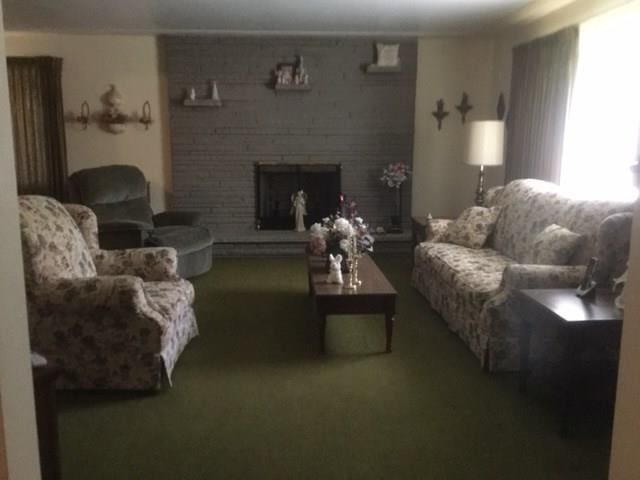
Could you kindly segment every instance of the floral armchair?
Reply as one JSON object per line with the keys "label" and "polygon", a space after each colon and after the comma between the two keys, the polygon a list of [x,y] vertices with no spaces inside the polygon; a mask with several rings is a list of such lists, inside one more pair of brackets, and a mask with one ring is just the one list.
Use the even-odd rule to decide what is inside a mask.
{"label": "floral armchair", "polygon": [[96,217],[89,208],[78,205],[63,205],[51,198],[39,196],[22,196],[19,200],[21,229],[31,345],[33,350],[45,356],[50,363],[62,369],[57,387],[75,389],[151,389],[160,387],[164,376],[171,384],[171,374],[179,356],[189,341],[199,333],[193,309],[194,292],[192,284],[176,275],[176,250],[163,247],[105,251],[98,248]]}

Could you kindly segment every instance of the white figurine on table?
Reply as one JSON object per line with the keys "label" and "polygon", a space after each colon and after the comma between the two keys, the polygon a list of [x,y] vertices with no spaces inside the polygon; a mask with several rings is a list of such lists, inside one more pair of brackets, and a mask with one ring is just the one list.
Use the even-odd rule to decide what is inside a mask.
{"label": "white figurine on table", "polygon": [[329,267],[330,271],[327,278],[327,283],[334,284],[338,284],[342,285],[344,282],[341,267],[341,263],[343,258],[341,254],[338,254],[334,257],[331,253],[329,256]]}
{"label": "white figurine on table", "polygon": [[291,200],[292,206],[290,212],[291,215],[294,215],[295,219],[295,231],[302,232],[306,231],[304,222],[304,218],[307,214],[306,206],[306,202],[307,196],[303,190],[300,190],[291,196]]}

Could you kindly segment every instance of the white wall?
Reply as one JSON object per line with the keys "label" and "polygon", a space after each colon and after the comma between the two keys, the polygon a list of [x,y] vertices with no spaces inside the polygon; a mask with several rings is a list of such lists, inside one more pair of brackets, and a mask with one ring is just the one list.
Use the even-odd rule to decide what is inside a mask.
{"label": "white wall", "polygon": [[[2,406],[9,478],[13,480],[34,480],[40,477],[34,409],[32,379],[30,367],[28,333],[21,251],[19,234],[15,170],[6,69],[6,62],[0,61],[0,246],[0,303],[1,307],[0,328],[0,399]],[[0,59],[5,57],[5,49],[2,22],[2,8],[0,4]]]}
{"label": "white wall", "polygon": [[[412,206],[412,214],[422,216],[431,212],[434,217],[455,217],[465,208],[473,204],[477,182],[478,168],[463,164],[465,129],[455,105],[459,104],[463,91],[468,93],[470,102],[474,107],[467,116],[467,120],[477,120],[496,119],[497,96],[494,87],[494,41],[489,38],[421,38],[418,44],[418,68],[416,84],[414,155],[413,166],[414,170]],[[442,130],[437,130],[436,121],[431,112],[436,109],[436,101],[442,97],[445,102],[445,110],[450,112],[443,122]],[[487,169],[487,187],[501,184],[504,175],[502,167]]]}
{"label": "white wall", "polygon": [[157,40],[155,36],[90,35],[18,33],[9,32],[6,36],[7,55],[16,56],[50,55],[63,58],[63,94],[65,111],[71,119],[78,115],[82,101],[87,100],[93,113],[99,113],[102,106],[100,98],[108,89],[110,84],[115,84],[124,98],[123,110],[129,114],[140,114],[143,102],[149,99],[155,123],[147,130],[140,124],[129,124],[125,133],[116,135],[102,131],[95,122],[83,132],[75,122],[67,122],[66,130],[69,173],[84,168],[113,164],[132,164],[141,168],[151,185],[151,201],[155,211],[165,210],[167,193],[170,189],[170,153],[165,84],[158,56]]}
{"label": "white wall", "polygon": [[626,286],[626,300],[618,377],[618,385],[616,401],[609,478],[613,480],[637,480],[640,476],[640,339],[640,202],[636,207],[632,236],[632,250],[630,258],[629,282]]}

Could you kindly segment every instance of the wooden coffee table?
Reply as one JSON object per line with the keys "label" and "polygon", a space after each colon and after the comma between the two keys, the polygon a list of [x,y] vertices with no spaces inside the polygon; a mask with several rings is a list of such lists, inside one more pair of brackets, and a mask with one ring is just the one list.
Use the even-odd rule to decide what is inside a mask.
{"label": "wooden coffee table", "polygon": [[325,339],[326,319],[328,315],[367,314],[385,314],[386,336],[386,353],[392,352],[392,342],[393,328],[396,311],[396,302],[397,292],[372,259],[368,256],[363,256],[359,262],[359,277],[363,284],[354,290],[350,290],[345,287],[348,281],[348,274],[343,274],[345,285],[331,284],[327,283],[326,263],[324,257],[308,256],[308,271],[309,293],[313,299],[319,323],[320,335],[320,352],[325,354]]}

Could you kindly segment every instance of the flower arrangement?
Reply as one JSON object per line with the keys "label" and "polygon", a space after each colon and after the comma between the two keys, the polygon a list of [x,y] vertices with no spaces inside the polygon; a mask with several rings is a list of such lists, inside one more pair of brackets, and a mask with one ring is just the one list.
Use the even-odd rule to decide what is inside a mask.
{"label": "flower arrangement", "polygon": [[337,253],[341,250],[347,254],[354,242],[359,253],[368,252],[373,251],[374,238],[370,235],[367,223],[366,225],[361,217],[354,217],[351,221],[337,214],[323,219],[321,223],[315,223],[310,228],[310,233],[309,250],[312,255],[323,255],[328,252],[331,253]]}
{"label": "flower arrangement", "polygon": [[408,165],[402,162],[390,163],[386,168],[383,169],[383,174],[380,180],[389,187],[399,189],[402,184],[407,180],[412,173]]}

